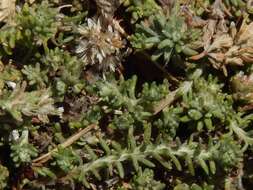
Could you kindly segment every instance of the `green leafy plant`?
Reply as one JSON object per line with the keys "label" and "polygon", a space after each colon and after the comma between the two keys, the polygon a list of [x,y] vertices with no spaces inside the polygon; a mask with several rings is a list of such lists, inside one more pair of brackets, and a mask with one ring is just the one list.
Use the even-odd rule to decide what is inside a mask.
{"label": "green leafy plant", "polygon": [[37,150],[33,145],[28,142],[28,131],[26,130],[24,130],[21,135],[16,142],[15,142],[11,145],[11,149],[12,151],[11,156],[14,162],[16,167],[18,167],[22,164],[24,164],[31,163],[32,159],[32,157],[36,157],[38,155]]}
{"label": "green leafy plant", "polygon": [[252,150],[253,140],[252,119],[252,77],[253,43],[252,0],[238,0],[102,0],[28,0],[16,1],[1,0],[0,5],[0,189],[40,190],[59,189],[157,190],[168,189],[181,190],[249,190],[252,185]]}
{"label": "green leafy plant", "polygon": [[56,20],[57,10],[49,7],[48,3],[45,2],[40,5],[34,5],[33,7],[29,7],[28,4],[25,4],[20,12],[16,15],[14,20],[14,24],[10,25],[6,25],[1,29],[1,33],[0,40],[3,48],[9,55],[13,52],[10,50],[16,47],[16,43],[23,45],[22,46],[27,48],[38,45],[44,45],[45,49],[47,46],[47,41],[55,35],[57,31],[57,24]]}
{"label": "green leafy plant", "polygon": [[199,31],[190,27],[185,23],[184,18],[179,16],[178,9],[177,7],[174,7],[172,14],[168,17],[162,14],[160,15],[156,15],[145,22],[144,21],[140,24],[137,23],[135,33],[132,37],[132,45],[137,49],[147,49],[156,48],[156,50],[151,57],[156,61],[159,57],[163,57],[165,63],[168,63],[173,55],[182,53],[186,55],[194,55],[199,54],[194,50],[193,43],[197,40],[200,35]]}
{"label": "green leafy plant", "polygon": [[179,184],[173,189],[176,190],[212,190],[215,188],[211,185],[206,185],[208,184],[203,185],[203,187],[200,186],[196,184],[192,184],[190,187],[188,184],[182,183],[184,184]]}
{"label": "green leafy plant", "polygon": [[67,172],[73,169],[74,165],[78,163],[80,160],[76,154],[70,149],[66,149],[60,148],[57,152],[53,154],[53,156],[55,160],[56,161],[52,163],[52,165],[56,165],[60,167],[64,172]]}
{"label": "green leafy plant", "polygon": [[140,0],[142,1],[134,0],[123,0],[123,4],[127,7],[127,11],[131,12],[132,16],[132,18],[131,22],[134,23],[139,20],[145,18],[146,18],[154,14],[158,11],[161,11],[161,7],[153,0]]}
{"label": "green leafy plant", "polygon": [[165,185],[161,183],[160,182],[153,179],[154,176],[153,171],[154,170],[145,169],[144,171],[139,174],[135,176],[134,176],[132,184],[132,188],[139,190],[149,190],[147,189],[161,190],[165,188]]}

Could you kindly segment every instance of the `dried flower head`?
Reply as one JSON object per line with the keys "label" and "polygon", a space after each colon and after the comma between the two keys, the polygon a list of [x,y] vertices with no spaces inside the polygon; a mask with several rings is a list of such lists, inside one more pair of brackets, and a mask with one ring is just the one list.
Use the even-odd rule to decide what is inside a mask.
{"label": "dried flower head", "polygon": [[119,33],[110,25],[104,26],[103,25],[101,18],[99,18],[96,20],[88,18],[86,26],[79,26],[78,31],[81,36],[79,43],[76,49],[76,54],[80,56],[86,63],[88,65],[97,65],[100,70],[107,70],[108,68],[113,71],[115,70],[115,66],[118,64],[121,57],[121,49],[124,48],[124,41],[121,37]]}

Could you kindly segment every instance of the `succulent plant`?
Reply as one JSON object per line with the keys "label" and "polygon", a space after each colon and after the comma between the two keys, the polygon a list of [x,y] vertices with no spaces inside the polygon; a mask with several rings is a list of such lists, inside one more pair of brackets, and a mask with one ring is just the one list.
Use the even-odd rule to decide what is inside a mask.
{"label": "succulent plant", "polygon": [[86,189],[131,190],[160,190],[164,189],[185,190],[249,190],[252,185],[253,107],[252,68],[253,56],[253,39],[252,0],[78,0],[24,0],[14,1],[1,0],[0,5],[0,189],[44,190],[55,189],[82,190]]}
{"label": "succulent plant", "polygon": [[170,16],[162,15],[164,14],[152,16],[148,19],[150,20],[143,21],[139,24],[137,24],[135,33],[132,37],[132,45],[137,49],[155,49],[155,51],[152,55],[152,59],[156,60],[161,57],[163,57],[165,63],[167,64],[173,56],[178,54],[182,54],[190,56],[198,54],[198,52],[194,50],[194,42],[196,42],[201,32],[197,29],[192,28],[188,26],[183,17],[180,17],[179,8],[175,6]]}

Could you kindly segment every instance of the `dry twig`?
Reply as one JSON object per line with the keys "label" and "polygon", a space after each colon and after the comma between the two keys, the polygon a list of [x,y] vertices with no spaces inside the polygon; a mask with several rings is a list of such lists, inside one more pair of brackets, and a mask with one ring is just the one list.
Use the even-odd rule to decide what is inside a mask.
{"label": "dry twig", "polygon": [[[94,124],[93,124],[81,130],[69,138],[64,142],[57,146],[60,147],[65,148],[71,145],[75,142],[85,134],[91,130],[94,129],[96,129],[98,126]],[[39,165],[48,161],[51,157],[54,152],[58,151],[58,148],[54,148],[54,149],[45,154],[44,154],[41,156],[33,160],[33,165]]]}

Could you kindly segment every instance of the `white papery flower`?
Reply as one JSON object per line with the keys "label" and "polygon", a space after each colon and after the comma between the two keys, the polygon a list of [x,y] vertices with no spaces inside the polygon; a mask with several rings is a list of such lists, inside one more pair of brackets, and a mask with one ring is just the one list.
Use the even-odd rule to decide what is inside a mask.
{"label": "white papery flower", "polygon": [[13,89],[14,90],[15,89],[17,84],[15,82],[11,81],[6,81],[6,83],[8,86],[9,87]]}
{"label": "white papery flower", "polygon": [[16,130],[12,130],[10,134],[9,139],[11,141],[17,141],[18,140],[20,136],[19,131],[15,129]]}
{"label": "white papery flower", "polygon": [[124,48],[124,42],[121,37],[119,33],[113,29],[112,25],[102,26],[101,17],[95,20],[88,18],[86,26],[79,26],[78,31],[81,37],[75,52],[87,65],[97,65],[101,70],[108,69],[114,71],[117,64],[118,64],[121,57],[121,49]]}

